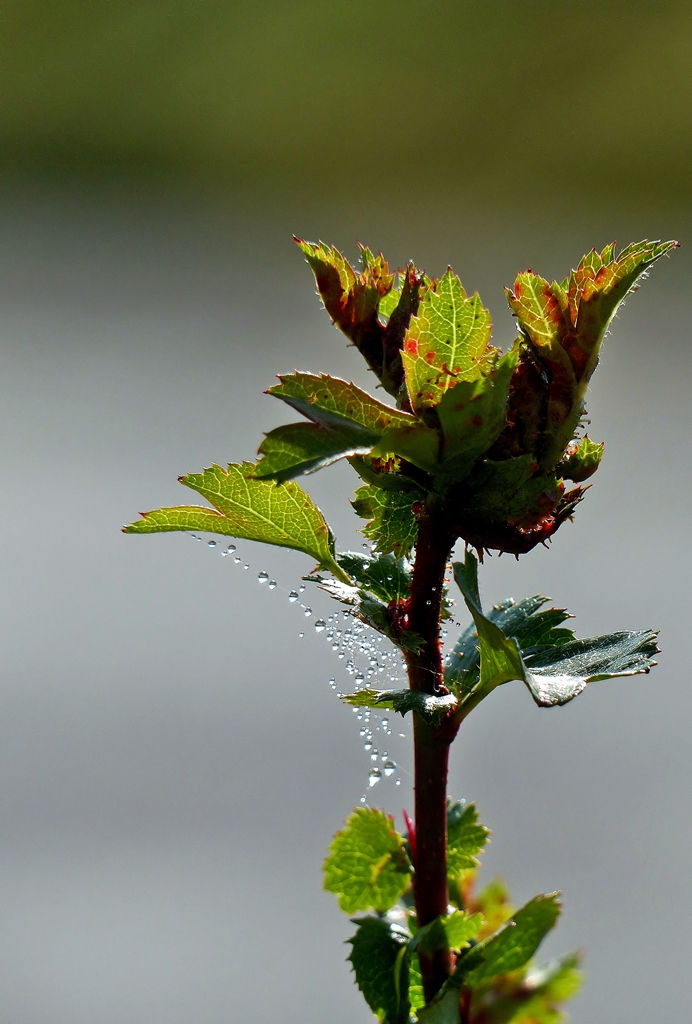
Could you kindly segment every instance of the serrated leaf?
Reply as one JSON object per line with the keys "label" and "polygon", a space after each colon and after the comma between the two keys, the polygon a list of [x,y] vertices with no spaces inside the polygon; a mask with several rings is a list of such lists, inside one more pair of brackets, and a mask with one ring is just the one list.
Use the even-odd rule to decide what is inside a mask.
{"label": "serrated leaf", "polygon": [[362,532],[369,539],[375,541],[378,553],[383,554],[393,553],[396,558],[404,558],[409,555],[417,539],[418,525],[411,506],[420,498],[415,492],[387,491],[373,485],[366,485],[357,489],[351,504],[358,515],[370,520]]}
{"label": "serrated leaf", "polygon": [[420,1008],[424,1007],[426,1001],[424,995],[422,979],[417,957],[412,957],[409,964],[409,983],[408,996],[411,1010],[416,1013]]}
{"label": "serrated leaf", "polygon": [[432,473],[437,472],[440,448],[440,436],[437,430],[419,421],[415,421],[411,424],[392,427],[386,431],[371,453],[375,457],[384,458],[395,455],[406,460],[425,472]]}
{"label": "serrated leaf", "polygon": [[343,458],[367,454],[378,440],[377,435],[343,426],[323,426],[313,423],[298,423],[278,427],[267,434],[259,449],[261,458],[255,469],[254,476],[258,479],[271,479],[281,482],[321,469]]}
{"label": "serrated leaf", "polygon": [[379,437],[388,429],[394,426],[404,426],[415,424],[415,418],[409,414],[384,404],[350,382],[324,374],[319,375],[297,372],[292,374],[279,376],[280,383],[268,389],[267,393],[282,400],[314,422],[324,426],[347,427],[360,427],[369,436],[374,433]]}
{"label": "serrated leaf", "polygon": [[459,950],[468,945],[471,940],[477,938],[483,922],[482,914],[469,914],[465,911],[458,910],[444,917],[439,917],[417,931],[410,944],[410,949],[429,955],[440,949]]}
{"label": "serrated leaf", "polygon": [[339,564],[361,587],[385,602],[398,601],[409,596],[411,573],[403,559],[397,559],[391,554],[373,556],[359,553],[347,552],[336,555]]}
{"label": "serrated leaf", "polygon": [[545,895],[538,895],[517,911],[497,933],[477,945],[472,952],[483,957],[483,962],[469,973],[465,983],[471,988],[483,981],[500,974],[504,974],[524,966],[535,953],[546,934],[555,926],[561,911],[558,892]]}
{"label": "serrated leaf", "polygon": [[538,706],[547,707],[565,704],[581,693],[589,682],[648,672],[655,663],[652,659],[657,652],[656,635],[653,631],[620,632],[576,641],[570,631],[556,629],[556,625],[567,616],[561,609],[552,610],[557,614],[541,613],[540,617],[535,614],[545,599],[534,598],[517,605],[507,601],[493,618],[504,620],[505,627],[515,633],[522,633],[520,618],[525,614],[527,630],[523,637],[534,642],[520,650],[516,638],[507,636],[497,623],[482,614],[477,584],[477,560],[468,552],[464,563],[454,563],[454,573],[476,627],[480,661],[478,683],[473,684],[475,665],[470,649],[473,637],[468,631],[462,636],[456,662],[452,664],[449,681],[461,696],[459,714],[464,717],[497,686],[512,679],[519,679],[525,682]]}
{"label": "serrated leaf", "polygon": [[440,697],[429,695],[419,691],[409,689],[395,690],[376,690],[364,688],[357,692],[343,696],[342,700],[351,706],[375,708],[392,710],[404,716],[410,711],[414,711],[431,724],[438,725],[444,717],[457,708],[457,699],[452,693]]}
{"label": "serrated leaf", "polygon": [[444,276],[427,290],[419,306],[417,315],[412,318],[405,338],[402,356],[407,389],[412,408],[417,412],[438,404],[446,391],[460,381],[478,379],[497,351],[488,345],[491,329],[490,315],[483,307],[477,294],[469,298],[455,274],[449,268]]}
{"label": "serrated leaf", "polygon": [[281,484],[253,478],[254,467],[251,463],[229,464],[227,469],[214,465],[200,474],[191,474],[180,478],[180,482],[198,492],[212,504],[216,511],[201,507],[185,506],[142,513],[143,519],[124,528],[126,533],[149,533],[196,529],[296,549],[309,555],[338,579],[348,582],[348,578],[335,561],[333,536],[321,512],[306,493],[293,481]]}
{"label": "serrated leaf", "polygon": [[514,348],[499,360],[482,376],[470,381],[461,381],[446,391],[437,407],[437,411],[443,434],[443,443],[440,468],[436,476],[446,483],[455,483],[465,478],[478,458],[488,451],[505,427],[510,380],[519,360],[519,346],[515,344]]}
{"label": "serrated leaf", "polygon": [[393,906],[409,884],[411,869],[402,838],[393,827],[392,819],[379,810],[367,808],[357,808],[348,819],[345,828],[335,836],[330,846],[330,852],[324,864],[324,888],[338,896],[341,909],[348,913],[374,909],[384,913]]}
{"label": "serrated leaf", "polygon": [[358,926],[356,933],[349,941],[353,948],[348,959],[352,964],[357,984],[377,1019],[385,1024],[408,1024],[409,1008],[409,958],[407,954],[408,934],[396,926],[380,918],[368,917],[354,921]]}
{"label": "serrated leaf", "polygon": [[[374,255],[367,247],[360,246],[363,269],[358,273],[335,248],[296,239],[313,270],[324,305],[333,321],[356,346],[389,393],[398,397],[403,383],[403,372],[400,354],[404,336],[412,314],[417,311],[420,293],[427,285],[426,279],[410,264],[400,276],[401,284],[396,305],[392,308],[392,302],[388,299],[394,279],[382,254]],[[389,319],[386,324],[380,319],[380,312]]]}
{"label": "serrated leaf", "polygon": [[586,435],[577,445],[566,451],[564,460],[557,466],[557,471],[563,478],[578,482],[583,482],[594,474],[598,468],[602,459],[604,444],[594,442]]}
{"label": "serrated leaf", "polygon": [[485,825],[479,824],[477,809],[473,803],[449,802],[447,814],[447,870],[450,877],[457,877],[464,871],[477,867],[479,863],[478,856],[488,841],[491,832]]}
{"label": "serrated leaf", "polygon": [[[603,337],[619,305],[649,267],[678,243],[644,242],[631,244],[615,258],[613,245],[607,246],[600,254],[593,250],[583,258],[578,267],[562,285],[548,282],[530,270],[518,275],[513,290],[506,291],[509,303],[518,320],[522,334],[531,343],[533,361],[544,368],[545,385],[541,386],[535,372],[525,363],[522,369],[523,377],[515,391],[519,397],[519,405],[512,412],[513,430],[520,435],[525,411],[530,421],[543,393],[547,399],[544,422],[540,428],[528,431],[536,434],[531,450],[543,468],[552,469],[572,439],[582,413],[586,388],[597,363]],[[522,409],[522,392],[528,384],[530,402]]]}

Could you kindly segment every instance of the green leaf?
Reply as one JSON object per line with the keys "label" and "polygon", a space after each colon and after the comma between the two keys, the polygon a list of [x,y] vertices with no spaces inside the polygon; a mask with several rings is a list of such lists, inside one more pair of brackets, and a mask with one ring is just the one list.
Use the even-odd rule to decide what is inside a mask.
{"label": "green leaf", "polygon": [[282,400],[314,422],[324,426],[353,428],[358,425],[369,438],[373,433],[379,437],[393,426],[408,426],[416,423],[415,417],[380,402],[354,384],[325,374],[319,375],[297,372],[292,374],[279,376],[280,384],[268,389],[267,393]]}
{"label": "green leaf", "polygon": [[[576,640],[570,631],[555,628],[568,616],[562,609],[554,609],[537,614],[545,599],[538,597],[520,603],[506,602],[495,611],[494,621],[482,614],[477,584],[477,560],[468,552],[464,563],[454,563],[454,573],[476,627],[480,661],[479,681],[474,685],[476,663],[470,650],[473,639],[468,630],[461,636],[447,681],[462,696],[458,714],[463,718],[497,686],[514,679],[523,680],[539,707],[548,707],[565,704],[581,693],[589,682],[648,672],[655,663],[653,657],[658,652],[654,631],[619,632],[600,637]],[[516,638],[517,634],[524,641],[521,650]],[[515,634],[508,638],[505,631]]]}
{"label": "green leaf", "polygon": [[412,1011],[416,1012],[425,1005],[425,998],[423,988],[422,978],[418,962],[417,957],[412,957],[409,964],[409,984],[408,995],[410,1006]]}
{"label": "green leaf", "polygon": [[415,711],[430,724],[439,725],[443,718],[455,710],[458,702],[452,693],[440,697],[429,695],[419,691],[409,689],[395,690],[376,690],[364,688],[354,693],[342,696],[342,700],[350,706],[376,708],[392,710],[404,716],[410,711]]}
{"label": "green leaf", "polygon": [[458,482],[467,476],[476,460],[490,448],[506,425],[506,414],[510,382],[519,360],[519,345],[515,344],[514,348],[490,367],[486,374],[473,380],[464,380],[447,390],[436,409],[443,432],[442,467],[437,476],[451,483]]}
{"label": "green leaf", "polygon": [[358,613],[363,620],[390,639],[392,643],[403,650],[417,653],[423,645],[423,640],[419,635],[411,630],[400,628],[397,623],[389,608],[380,602],[361,592],[361,598],[358,605]]}
{"label": "green leaf", "polygon": [[419,306],[417,316],[412,318],[405,338],[402,356],[409,399],[415,412],[419,412],[440,402],[445,392],[461,380],[473,380],[479,377],[497,351],[488,345],[491,329],[490,315],[483,307],[477,294],[469,298],[455,274],[449,268],[444,276],[427,290]]}
{"label": "green leaf", "polygon": [[371,453],[374,457],[385,458],[393,454],[402,458],[428,473],[435,473],[438,467],[440,444],[440,437],[437,430],[419,421],[415,421],[411,424],[395,426],[385,432]]}
{"label": "green leaf", "polygon": [[475,622],[480,648],[480,672],[479,687],[485,694],[497,686],[514,679],[523,679],[524,670],[518,646],[515,640],[507,638],[499,627],[483,615],[478,588],[478,563],[474,556],[467,552],[465,563],[454,563],[454,574],[468,608]]}
{"label": "green leaf", "polygon": [[447,949],[457,951],[468,945],[471,940],[477,937],[483,924],[483,918],[481,914],[470,915],[465,911],[457,910],[444,917],[439,917],[427,925],[419,929],[410,943],[410,948],[424,954],[431,955],[438,949]]}
{"label": "green leaf", "polygon": [[423,1024],[460,1024],[460,1009],[459,1002],[461,989],[464,985],[468,976],[482,961],[482,954],[477,952],[480,948],[480,944],[458,958],[454,974],[447,980],[434,998],[425,1007],[418,1011],[418,1020]]}
{"label": "green leaf", "polygon": [[412,491],[405,492],[387,491],[373,485],[366,485],[357,489],[351,503],[358,516],[371,520],[362,531],[367,538],[376,542],[377,551],[381,554],[393,553],[396,558],[404,558],[409,555],[417,539],[418,525],[411,506],[419,499],[419,495]]}
{"label": "green leaf", "polygon": [[359,553],[347,552],[336,555],[338,563],[358,584],[361,588],[370,592],[384,602],[398,601],[409,597],[411,573],[403,559],[396,559],[390,554],[374,556]]}
{"label": "green leaf", "polygon": [[259,453],[263,456],[257,465],[254,474],[256,479],[273,479],[281,482],[308,473],[314,472],[346,457],[367,454],[379,438],[374,434],[367,435],[363,430],[341,426],[321,426],[314,423],[297,423],[279,427],[267,434],[259,449]]}
{"label": "green leaf", "polygon": [[254,464],[244,463],[239,465],[230,464],[226,470],[216,464],[202,472],[181,477],[180,482],[198,492],[212,504],[216,511],[201,507],[185,506],[142,513],[143,519],[124,528],[126,533],[149,533],[196,529],[296,549],[309,555],[338,579],[348,582],[348,578],[335,561],[333,536],[321,512],[306,493],[293,481],[281,484],[253,478]]}
{"label": "green leaf", "polygon": [[409,937],[402,929],[380,918],[367,917],[354,921],[358,926],[356,933],[350,940],[352,951],[348,959],[352,964],[357,983],[374,1015],[385,1024],[408,1024],[409,1010],[409,958],[407,948]]}
{"label": "green leaf", "polygon": [[485,1021],[486,1015],[497,1024],[567,1024],[567,1018],[560,1006],[577,992],[582,982],[578,955],[571,954],[544,965],[528,965],[522,970],[500,977],[497,984],[485,983],[474,992],[473,1014]]}
{"label": "green leaf", "polygon": [[392,819],[379,810],[367,808],[357,808],[348,819],[345,828],[335,836],[330,846],[330,853],[324,864],[324,888],[338,896],[341,909],[348,913],[373,909],[379,912],[386,912],[395,904],[410,882],[410,865],[401,836],[394,830]]}
{"label": "green leaf", "polygon": [[447,862],[448,874],[455,879],[464,871],[477,867],[479,863],[478,856],[488,841],[490,830],[484,825],[478,823],[478,814],[474,803],[456,802],[448,802],[447,821],[447,841],[448,845]]}
{"label": "green leaf", "polygon": [[557,468],[557,472],[564,478],[576,482],[583,482],[595,473],[599,466],[602,458],[604,447],[603,443],[595,443],[585,436],[578,444],[565,452],[566,456]]}
{"label": "green leaf", "polygon": [[492,936],[477,945],[472,952],[483,957],[483,962],[468,974],[466,984],[472,988],[482,981],[500,974],[504,974],[524,966],[534,954],[545,936],[555,925],[561,912],[559,892],[535,897],[514,914],[502,928]]}
{"label": "green leaf", "polygon": [[[518,320],[520,330],[533,348],[533,360],[544,367],[546,384],[541,390],[547,393],[546,420],[533,452],[544,469],[553,469],[572,438],[582,414],[586,388],[597,363],[603,337],[619,305],[649,267],[678,244],[642,241],[629,246],[615,258],[613,245],[609,245],[599,254],[594,250],[585,256],[563,285],[548,282],[530,271],[518,275],[513,290],[507,290],[508,301]],[[535,388],[536,379],[529,389]]]}

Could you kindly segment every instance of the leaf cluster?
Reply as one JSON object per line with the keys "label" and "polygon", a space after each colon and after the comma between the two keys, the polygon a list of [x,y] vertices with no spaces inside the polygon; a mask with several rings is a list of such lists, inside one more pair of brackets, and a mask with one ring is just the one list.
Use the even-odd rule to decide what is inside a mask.
{"label": "leaf cluster", "polygon": [[[447,915],[419,928],[411,906],[415,875],[409,844],[396,832],[392,819],[377,809],[363,808],[355,810],[331,845],[324,867],[324,888],[335,894],[346,913],[371,912],[353,919],[356,926],[349,957],[357,983],[375,1016],[384,1024],[407,1024],[411,1019],[434,1024],[460,1024],[462,1004],[467,1024],[534,1024],[559,1024],[565,1019],[560,1007],[579,987],[578,957],[574,954],[540,967],[532,959],[545,935],[555,926],[560,912],[559,894],[538,895],[516,911],[509,903],[505,888],[497,880],[476,896],[473,889],[478,859],[490,833],[479,821],[475,805],[456,802],[448,807],[448,880],[452,905]],[[425,1005],[417,954],[430,955],[439,949],[453,950],[456,969],[435,998]]]}

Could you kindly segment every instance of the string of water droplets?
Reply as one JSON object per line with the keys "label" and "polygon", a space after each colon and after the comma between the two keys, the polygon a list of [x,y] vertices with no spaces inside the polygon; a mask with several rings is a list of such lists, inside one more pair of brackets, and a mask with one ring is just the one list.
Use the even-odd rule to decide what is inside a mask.
{"label": "string of water droplets", "polygon": [[[314,633],[324,637],[354,683],[353,688],[356,692],[372,684],[377,676],[378,688],[403,688],[406,684],[406,666],[400,651],[393,647],[388,640],[357,617],[351,609],[341,609],[321,618],[315,618],[313,625]],[[382,714],[367,708],[352,708],[353,713],[359,725],[359,736],[363,743],[363,749],[371,764],[367,774],[368,790],[372,789],[384,779],[391,779],[396,787],[402,786],[401,773],[410,774],[404,767],[396,762],[387,749],[379,751],[377,743],[382,742],[388,746],[408,738],[405,732],[393,733],[388,711]],[[313,609],[302,601],[305,585],[301,583],[298,588],[288,590],[280,585],[266,570],[259,570],[256,581],[268,590],[287,594],[289,603],[297,607],[308,620],[313,616]],[[218,552],[248,572],[251,563],[244,561],[235,543],[227,544],[212,539],[207,541],[207,548]],[[341,697],[335,677],[330,677],[329,686]],[[195,534],[189,534],[197,542],[203,542],[203,538]],[[297,633],[300,639],[305,638],[305,629]],[[361,803],[367,803],[367,792],[361,798]],[[364,549],[371,550],[371,544],[363,544]]]}

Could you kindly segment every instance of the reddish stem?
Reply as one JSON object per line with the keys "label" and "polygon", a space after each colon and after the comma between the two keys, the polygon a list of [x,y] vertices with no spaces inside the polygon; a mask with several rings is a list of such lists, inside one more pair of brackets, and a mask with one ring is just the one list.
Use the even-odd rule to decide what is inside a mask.
{"label": "reddish stem", "polygon": [[[414,713],[414,769],[416,858],[414,891],[419,928],[447,913],[448,899],[446,857],[446,793],[449,747],[453,736],[447,730],[432,726]],[[417,654],[407,653],[409,684],[412,689],[431,694],[445,693],[439,635],[441,604],[446,566],[454,543],[454,536],[447,529],[439,508],[428,506],[421,515],[408,611],[408,627],[423,639],[423,646]],[[418,954],[426,1000],[432,999],[452,971],[453,963],[449,950],[440,950],[430,956]]]}

